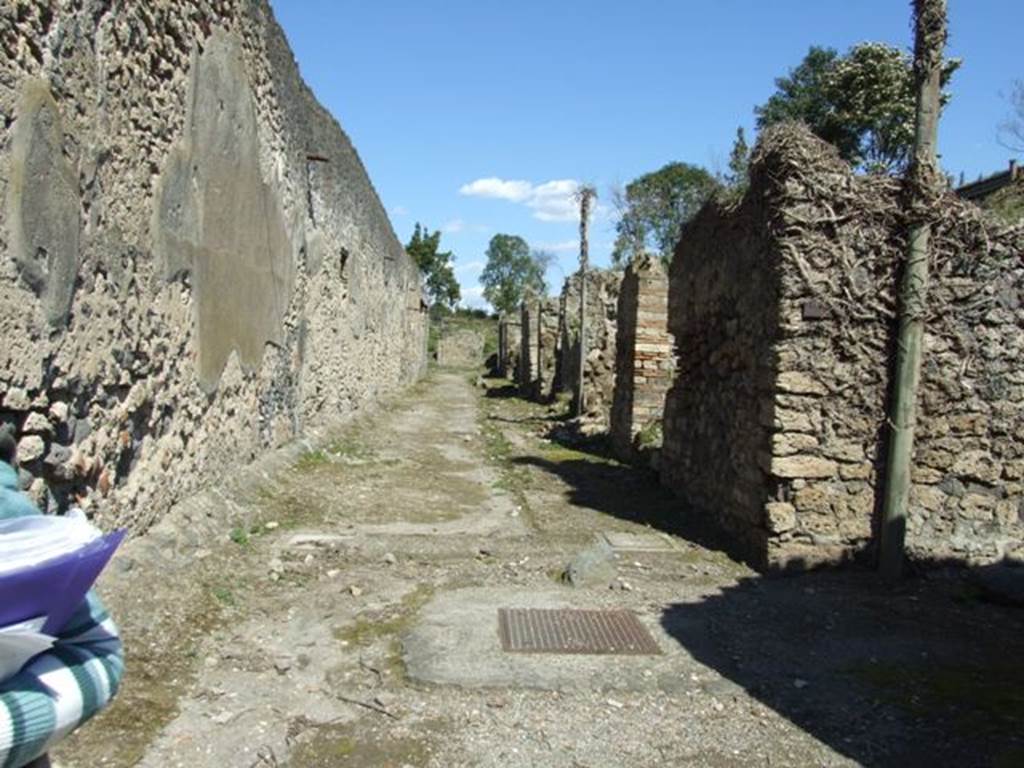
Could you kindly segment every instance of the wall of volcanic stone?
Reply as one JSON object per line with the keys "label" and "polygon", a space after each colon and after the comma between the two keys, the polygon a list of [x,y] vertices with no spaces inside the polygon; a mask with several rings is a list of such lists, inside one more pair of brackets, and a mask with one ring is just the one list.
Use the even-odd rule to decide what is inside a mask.
{"label": "wall of volcanic stone", "polygon": [[[670,325],[677,344],[678,374],[666,402],[663,475],[696,515],[715,525],[747,557],[763,565],[805,567],[871,553],[875,545],[887,435],[886,420],[894,345],[897,269],[903,258],[907,227],[899,179],[854,175],[830,148],[799,128],[785,127],[765,133],[754,156],[749,192],[737,204],[710,203],[684,231],[671,268]],[[1024,229],[993,222],[971,204],[946,195],[929,212],[934,228],[925,356],[907,537],[909,554],[920,559],[981,562],[1024,556],[1024,375],[1019,362],[1024,349]]]}
{"label": "wall of volcanic stone", "polygon": [[239,465],[302,434],[307,424],[342,419],[367,402],[418,377],[425,366],[427,321],[421,302],[420,276],[396,238],[361,162],[342,130],[302,81],[287,42],[264,0],[188,0],[172,3],[54,3],[26,0],[0,8],[0,418],[19,435],[23,485],[52,512],[78,500],[101,518],[143,531],[179,499],[233,472]]}

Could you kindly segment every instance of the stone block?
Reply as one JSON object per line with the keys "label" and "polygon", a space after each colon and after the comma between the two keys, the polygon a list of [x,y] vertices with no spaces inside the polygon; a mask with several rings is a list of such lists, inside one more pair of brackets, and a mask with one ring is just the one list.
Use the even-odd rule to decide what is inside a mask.
{"label": "stone block", "polygon": [[789,394],[796,394],[820,396],[827,394],[826,388],[809,374],[793,371],[780,372],[776,379],[776,385],[779,391]]}
{"label": "stone block", "polygon": [[17,449],[17,457],[19,462],[24,463],[30,463],[42,457],[46,449],[46,445],[42,437],[35,435],[29,435],[24,437],[19,441]]}
{"label": "stone block", "polygon": [[916,505],[929,512],[936,512],[942,509],[947,498],[946,494],[936,487],[932,486],[926,486],[916,485],[912,487],[910,499],[912,506]]}
{"label": "stone block", "polygon": [[870,478],[873,471],[873,466],[870,462],[853,463],[844,463],[839,465],[839,477],[845,480],[862,480]]}
{"label": "stone block", "polygon": [[992,484],[998,481],[1001,473],[1001,468],[989,453],[979,450],[963,452],[958,456],[952,466],[953,472],[962,477],[978,480],[982,482]]}
{"label": "stone block", "polygon": [[783,478],[831,478],[836,476],[838,472],[838,466],[835,461],[811,455],[795,455],[784,457],[774,457],[771,466],[771,474]]}
{"label": "stone block", "polygon": [[772,446],[773,454],[777,456],[784,456],[802,452],[815,450],[818,446],[818,442],[817,437],[811,434],[797,432],[787,433],[777,433],[772,436]]}
{"label": "stone block", "polygon": [[765,519],[766,525],[769,531],[776,534],[783,533],[793,529],[796,525],[796,508],[791,504],[783,502],[774,502],[765,505]]}
{"label": "stone block", "polygon": [[798,411],[780,408],[774,410],[774,426],[786,432],[797,432],[812,433],[816,431],[809,415]]}
{"label": "stone block", "polygon": [[22,427],[22,432],[27,434],[48,435],[52,434],[53,430],[53,426],[46,416],[40,413],[32,412],[27,417]]}
{"label": "stone block", "polygon": [[18,388],[11,388],[4,394],[3,403],[4,408],[14,411],[25,411],[29,409],[31,405],[31,399],[25,389]]}

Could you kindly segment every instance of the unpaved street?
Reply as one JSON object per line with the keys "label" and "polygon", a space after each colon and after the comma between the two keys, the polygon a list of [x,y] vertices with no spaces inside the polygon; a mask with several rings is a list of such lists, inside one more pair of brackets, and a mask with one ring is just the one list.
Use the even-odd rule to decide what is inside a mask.
{"label": "unpaved street", "polygon": [[[1020,737],[1022,624],[1019,611],[980,602],[952,575],[914,580],[894,594],[876,586],[873,575],[856,571],[766,579],[684,535],[678,505],[647,472],[622,466],[585,446],[563,445],[546,437],[562,411],[518,400],[503,381],[477,386],[470,372],[439,370],[410,392],[206,502],[205,512],[178,518],[179,531],[133,543],[110,573],[103,589],[124,632],[129,655],[127,681],[116,705],[60,749],[59,765],[230,768],[261,766],[521,766],[1013,765],[1024,761]],[[497,610],[504,607],[626,608],[634,611],[662,650],[658,656],[504,654],[498,640]],[[574,587],[560,577],[575,558],[583,583]]]}

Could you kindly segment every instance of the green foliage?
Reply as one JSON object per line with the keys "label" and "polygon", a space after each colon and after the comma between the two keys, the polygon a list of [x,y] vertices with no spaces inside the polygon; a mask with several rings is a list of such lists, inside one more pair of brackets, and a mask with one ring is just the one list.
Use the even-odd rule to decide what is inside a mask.
{"label": "green foliage", "polygon": [[498,312],[511,313],[515,311],[528,292],[543,294],[546,290],[544,275],[548,257],[541,252],[532,252],[523,238],[515,235],[497,234],[490,241],[487,252],[487,263],[480,277],[484,297]]}
{"label": "green foliage", "polygon": [[624,194],[620,194],[617,201],[620,217],[616,225],[617,235],[612,255],[613,264],[622,265],[638,252],[652,250],[660,254],[666,263],[670,260],[677,244],[682,227],[720,188],[719,182],[705,168],[681,162],[675,162],[666,165],[657,171],[640,176],[626,186]]}
{"label": "green foliage", "polygon": [[441,232],[437,230],[431,234],[428,230],[417,223],[410,241],[406,247],[407,252],[425,276],[427,290],[432,306],[450,309],[456,305],[461,297],[459,285],[455,278],[452,265],[454,258],[452,252],[439,252]]}
{"label": "green foliage", "polygon": [[745,190],[749,182],[749,167],[750,149],[747,143],[744,130],[741,125],[737,129],[736,138],[730,153],[729,166],[729,171],[725,178],[725,182],[729,189],[739,193]]}
{"label": "green foliage", "polygon": [[[842,57],[832,48],[812,47],[802,62],[785,77],[776,79],[776,91],[765,104],[755,108],[759,128],[794,119],[806,123],[815,134],[837,147],[842,157],[862,169],[875,172],[898,172],[905,168],[909,160],[914,136],[916,94],[911,57],[903,51],[882,43],[863,43],[853,47]],[[961,62],[954,58],[943,64],[942,85],[946,85]],[[941,103],[948,103],[949,96],[944,92]]]}

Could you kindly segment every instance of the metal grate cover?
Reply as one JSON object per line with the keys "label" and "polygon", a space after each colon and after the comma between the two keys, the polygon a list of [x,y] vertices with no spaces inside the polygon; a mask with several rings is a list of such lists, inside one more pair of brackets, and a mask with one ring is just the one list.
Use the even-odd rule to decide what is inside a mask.
{"label": "metal grate cover", "polygon": [[631,610],[525,609],[500,608],[498,612],[499,634],[503,650],[507,652],[532,653],[581,654],[648,655],[662,654],[660,648]]}

